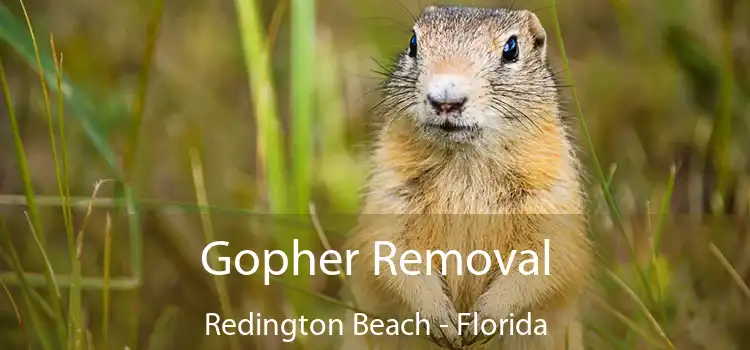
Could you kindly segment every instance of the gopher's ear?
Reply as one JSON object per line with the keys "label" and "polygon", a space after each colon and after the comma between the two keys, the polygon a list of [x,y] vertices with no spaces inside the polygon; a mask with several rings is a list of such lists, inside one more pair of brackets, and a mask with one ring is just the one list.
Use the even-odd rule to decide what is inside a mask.
{"label": "gopher's ear", "polygon": [[535,50],[539,50],[542,58],[546,59],[547,40],[547,36],[546,32],[539,19],[537,15],[530,11],[525,11],[526,18],[527,28],[532,37],[532,42]]}

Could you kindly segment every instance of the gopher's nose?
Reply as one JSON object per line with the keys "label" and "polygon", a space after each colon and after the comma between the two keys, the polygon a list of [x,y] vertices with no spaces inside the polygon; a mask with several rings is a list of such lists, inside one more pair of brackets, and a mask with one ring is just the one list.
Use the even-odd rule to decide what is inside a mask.
{"label": "gopher's nose", "polygon": [[443,99],[435,99],[432,95],[428,95],[428,101],[438,114],[443,113],[449,113],[455,111],[460,111],[463,106],[468,99],[464,97],[463,99],[456,101],[450,101]]}
{"label": "gopher's nose", "polygon": [[469,93],[469,85],[465,78],[461,76],[452,74],[444,74],[442,75],[435,75],[428,84],[427,89],[427,100],[438,114],[460,111],[467,101]]}

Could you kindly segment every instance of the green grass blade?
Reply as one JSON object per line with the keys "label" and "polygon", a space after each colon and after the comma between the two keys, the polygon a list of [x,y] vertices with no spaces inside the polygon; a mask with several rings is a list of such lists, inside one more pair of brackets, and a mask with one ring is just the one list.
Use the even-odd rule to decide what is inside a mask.
{"label": "green grass blade", "polygon": [[[58,112],[59,134],[61,150],[61,160],[62,168],[58,175],[58,182],[62,186],[61,190],[62,207],[66,232],[68,247],[72,262],[74,258],[75,250],[75,236],[73,222],[70,189],[68,178],[68,164],[67,143],[65,123],[65,115],[63,94],[58,94]],[[63,55],[58,56],[54,43],[54,39],[51,35],[50,44],[56,72],[58,91],[62,90],[63,78]]]}
{"label": "green grass blade", "polygon": [[257,151],[262,175],[267,185],[268,190],[269,212],[274,213],[283,213],[289,209],[289,200],[286,186],[288,179],[284,164],[284,150],[281,138],[282,132],[278,118],[274,85],[271,78],[270,55],[263,31],[262,22],[258,8],[258,4],[252,0],[235,0],[235,4],[238,20],[241,41],[250,87],[255,108],[255,117],[257,125]]}
{"label": "green grass blade", "polygon": [[714,256],[718,259],[721,264],[730,275],[748,300],[750,300],[750,288],[744,280],[742,276],[736,271],[732,265],[713,242],[709,244],[709,249]]}
{"label": "green grass blade", "polygon": [[118,184],[123,196],[128,222],[131,250],[131,269],[136,280],[140,281],[142,276],[142,233],[140,227],[140,206],[132,182],[134,178],[134,168],[143,117],[151,72],[152,61],[156,51],[159,30],[161,26],[163,11],[163,0],[158,0],[152,4],[147,31],[146,44],[141,63],[143,68],[139,74],[137,90],[133,101],[130,130],[127,144],[124,151],[123,164],[124,182]]}
{"label": "green grass blade", "polygon": [[[640,336],[644,340],[648,341],[654,348],[659,349],[663,349],[664,347],[663,343],[655,339],[647,332],[639,327],[635,322],[619,311],[608,304],[606,301],[595,295],[593,300],[598,304],[598,306],[605,310],[611,314],[629,328],[627,329]],[[634,347],[628,345],[624,345],[630,349],[634,349]]]}
{"label": "green grass blade", "polygon": [[123,159],[123,170],[128,177],[131,177],[131,173],[138,147],[140,132],[144,111],[153,57],[155,53],[158,35],[162,20],[163,0],[158,0],[153,3],[153,7],[147,30],[146,47],[141,61],[143,68],[139,74],[138,85],[132,106],[131,127],[128,142]]}
{"label": "green grass blade", "polygon": [[610,270],[608,268],[605,272],[608,277],[614,281],[617,285],[623,289],[626,293],[639,307],[648,320],[652,325],[657,332],[661,337],[666,345],[671,349],[675,349],[675,348],[671,340],[666,334],[641,299],[639,299],[636,293],[620,278],[614,273]]}
{"label": "green grass blade", "polygon": [[[79,292],[81,276],[76,272],[77,264],[77,250],[75,242],[75,236],[69,183],[68,178],[68,164],[67,143],[65,123],[65,107],[63,94],[58,93],[58,107],[60,135],[62,171],[58,171],[58,183],[61,184],[60,190],[62,199],[62,207],[71,266],[73,269],[77,288],[71,288],[71,292]],[[50,43],[55,71],[58,91],[62,91],[63,81],[63,57],[61,53],[58,59],[57,51],[54,44],[54,39],[51,35]],[[71,303],[68,310],[68,325],[73,326],[73,313],[78,311],[76,311]],[[70,335],[70,328],[67,334]]]}
{"label": "green grass blade", "polygon": [[[291,40],[290,58],[291,62],[291,107],[292,111],[290,140],[292,148],[291,170],[290,175],[292,180],[289,194],[291,203],[288,211],[295,214],[306,214],[311,198],[312,182],[313,136],[315,135],[314,110],[315,89],[316,55],[314,43],[316,42],[315,13],[315,0],[290,0]],[[311,302],[306,296],[294,292],[290,297],[296,313],[303,315],[309,314]],[[295,238],[299,240],[300,249],[312,249],[313,233],[311,228],[297,230],[291,238]],[[306,274],[296,276],[289,274],[285,278],[298,286],[309,287],[312,277]],[[277,242],[282,250],[290,252],[292,248],[291,239],[286,239],[282,236],[278,236]],[[303,271],[309,269],[309,262],[305,261],[299,268]],[[305,338],[301,338],[301,345],[304,345]],[[283,153],[283,148],[278,150]]]}
{"label": "green grass blade", "polygon": [[[37,338],[44,350],[53,350],[55,347],[47,325],[43,320],[39,310],[41,303],[37,306],[37,302],[33,297],[34,292],[26,282],[24,275],[24,271],[20,259],[10,238],[10,233],[5,226],[4,222],[0,219],[0,233],[2,236],[5,247],[0,253],[6,262],[13,270],[13,275],[19,282],[21,289],[21,294],[27,307],[31,320],[32,325],[37,334]],[[4,281],[8,282],[7,277],[2,277]],[[44,302],[43,298],[41,301]]]}
{"label": "green grass blade", "polygon": [[140,292],[139,288],[142,282],[143,270],[143,241],[142,236],[140,203],[132,186],[123,181],[118,181],[115,185],[115,194],[116,198],[113,202],[115,208],[115,213],[125,215],[127,220],[128,234],[130,246],[130,272],[133,276],[132,280],[135,284],[128,294],[131,309],[135,311],[130,314],[129,333],[129,342],[135,345],[138,341],[139,318],[137,311],[140,306]]}
{"label": "green grass blade", "polygon": [[[35,200],[35,196],[22,139],[21,139],[17,121],[13,107],[2,60],[0,58],[0,82],[6,102],[7,110],[11,125],[11,132],[13,136],[14,145],[19,172],[23,184],[29,219],[31,228],[33,233],[43,232],[37,206]],[[56,297],[53,287],[49,282],[49,275],[46,275],[45,285],[50,289],[50,296],[56,306],[55,311],[54,318],[58,320],[61,315],[60,299]],[[23,280],[21,275],[19,279],[25,288],[24,298],[28,300],[29,306],[32,302],[30,296],[30,290]],[[52,344],[45,334],[39,333],[42,343],[45,348],[49,348]],[[20,259],[15,256],[14,266],[14,270],[22,274]],[[43,240],[38,240],[41,252],[44,252],[44,245]],[[39,324],[41,320],[35,320],[35,327],[46,327]],[[58,327],[58,336],[64,341],[64,333],[60,334],[60,328]],[[8,235],[7,243],[12,250],[12,244]],[[38,318],[35,314],[31,319]]]}
{"label": "green grass blade", "polygon": [[[617,164],[611,164],[609,172],[605,182],[607,188],[610,189],[617,171]],[[598,215],[600,211],[600,207],[598,205],[591,214],[594,216]]]}
{"label": "green grass blade", "polygon": [[60,342],[64,344],[66,337],[66,326],[62,309],[61,294],[55,278],[55,274],[52,265],[46,252],[40,240],[38,233],[34,231],[28,212],[24,212],[29,223],[34,242],[39,250],[44,263],[44,273],[45,283],[48,289],[49,297],[52,303],[54,309],[52,314],[55,321],[57,331]]}
{"label": "green grass blade", "polygon": [[[593,142],[583,115],[583,111],[574,86],[572,72],[569,65],[565,48],[560,22],[558,17],[557,0],[552,0],[552,6],[553,20],[554,24],[561,56],[568,81],[571,85],[571,92],[576,110],[576,114],[586,142],[589,151],[594,162],[594,170],[601,187],[603,194],[613,216],[613,220],[625,242],[633,259],[638,259],[633,244],[629,238],[627,232],[624,227],[622,218],[617,204],[612,194],[602,167],[597,155]],[[648,294],[649,301],[653,303],[653,294],[645,275],[639,264],[635,263],[636,272]]]}
{"label": "green grass blade", "polygon": [[109,347],[109,325],[110,303],[110,296],[111,280],[110,276],[111,264],[111,217],[108,213],[106,217],[106,225],[104,244],[103,289],[102,290],[103,299],[102,314],[103,350],[107,350]]}
{"label": "green grass blade", "polygon": [[[66,180],[61,174],[59,158],[56,144],[57,144],[52,116],[51,107],[46,79],[44,75],[38,46],[31,21],[23,1],[21,0],[20,3],[32,42],[42,91],[51,147],[52,151],[54,168],[59,192],[64,204],[65,193],[64,184]],[[44,272],[49,291],[49,296],[52,301],[55,313],[56,326],[61,344],[65,342],[67,331],[61,304],[61,295],[55,280],[55,275],[51,264],[45,250],[45,245],[46,237],[45,233],[36,231],[36,228],[42,226],[39,224],[33,224],[31,216],[27,214],[33,237],[39,249],[45,263],[45,268]],[[64,219],[66,228],[72,227],[72,223],[68,222],[69,217],[65,214],[66,210],[64,205],[63,207]],[[58,72],[57,64],[55,64],[55,71]],[[59,74],[55,75],[59,81]]]}
{"label": "green grass blade", "polygon": [[[647,280],[650,281],[654,273],[658,273],[656,263],[661,253],[661,244],[662,238],[666,224],[667,218],[670,212],[671,207],[672,195],[674,189],[677,169],[673,164],[670,171],[670,176],[666,188],[666,192],[661,204],[656,228],[652,240],[652,262],[651,267],[647,272]],[[659,300],[660,310],[663,322],[666,322],[666,308],[664,298],[661,294],[662,288],[658,274],[656,278],[656,289],[659,295]]]}
{"label": "green grass blade", "polygon": [[28,340],[29,336],[26,329],[24,325],[23,319],[14,297],[1,277],[0,279],[0,286],[3,290],[9,300],[10,303],[18,321],[20,331],[23,335],[23,337],[27,344],[27,349],[31,350],[31,345]]}
{"label": "green grass blade", "polygon": [[74,261],[72,268],[71,285],[69,299],[69,327],[67,348],[73,350],[80,350],[83,343],[84,332],[80,282],[81,278],[81,266],[80,261]]}
{"label": "green grass blade", "polygon": [[24,189],[26,203],[33,228],[37,232],[43,232],[39,218],[38,209],[35,200],[35,195],[30,173],[28,167],[27,160],[17,120],[14,109],[12,105],[12,100],[5,73],[2,60],[0,57],[0,83],[2,87],[6,107],[11,126],[11,131],[13,138],[16,159],[19,173]]}
{"label": "green grass blade", "polygon": [[267,31],[267,39],[268,51],[273,53],[273,48],[276,42],[281,25],[283,17],[289,5],[290,0],[281,0],[276,3]]}
{"label": "green grass blade", "polygon": [[711,207],[715,213],[724,212],[733,174],[731,150],[732,146],[733,105],[735,93],[734,52],[735,48],[734,31],[734,19],[730,11],[722,11],[721,20],[721,25],[719,29],[720,54],[720,68],[719,104],[716,118],[709,142],[713,156],[712,160],[716,173],[716,185],[711,202]]}
{"label": "green grass blade", "polygon": [[571,92],[576,110],[576,114],[589,151],[594,162],[594,169],[607,203],[609,207],[615,223],[624,234],[623,221],[621,217],[620,211],[608,185],[607,177],[604,173],[603,168],[600,162],[587,125],[583,116],[583,112],[573,82],[572,72],[567,59],[567,54],[565,50],[564,42],[557,12],[556,0],[552,0],[553,14],[558,43],[567,79],[571,85]]}
{"label": "green grass blade", "polygon": [[[44,315],[51,319],[55,319],[55,314],[52,308],[44,297],[35,290],[32,289],[30,292],[32,297],[37,303]],[[43,286],[46,286],[46,280],[42,280]]]}
{"label": "green grass blade", "polygon": [[131,252],[131,268],[134,279],[138,281],[142,280],[143,273],[142,258],[142,232],[140,224],[141,205],[132,187],[128,186],[123,187],[124,192],[123,197],[125,201],[126,215],[127,213]]}
{"label": "green grass blade", "polygon": [[315,18],[315,0],[291,0],[291,80],[292,134],[290,138],[292,145],[292,171],[293,185],[292,189],[293,197],[293,213],[302,214],[307,213],[310,198],[312,175],[311,167],[312,163],[314,126],[313,115],[313,103],[316,96],[315,91],[316,54],[314,45],[316,41]]}
{"label": "green grass blade", "polygon": [[[124,287],[130,291],[127,296],[129,300],[131,309],[135,311],[139,308],[140,293],[139,288],[142,282],[143,270],[142,258],[143,254],[143,244],[141,224],[140,220],[141,214],[140,210],[141,206],[133,187],[124,181],[118,181],[115,183],[114,198],[109,201],[114,208],[114,212],[118,215],[125,215],[127,222],[129,242],[130,244],[130,272],[133,279],[127,279],[127,283]],[[139,319],[136,312],[130,313],[129,334],[129,342],[133,344],[138,342]],[[102,285],[100,277],[95,283]],[[93,206],[97,199],[92,199],[91,206]]]}
{"label": "green grass blade", "polygon": [[[30,37],[31,37],[38,71],[44,99],[45,112],[47,119],[54,164],[55,173],[58,180],[58,185],[60,192],[62,198],[63,194],[60,172],[54,128],[52,120],[51,110],[48,93],[46,80],[43,72],[41,60],[32,25],[23,1],[19,1],[19,2],[23,11]],[[42,251],[46,246],[46,236],[45,232],[41,231],[41,224],[37,215],[31,215],[32,229],[39,235],[38,239],[40,239]]]}
{"label": "green grass blade", "polygon": [[[59,91],[53,84],[56,93],[62,93],[73,115],[81,124],[87,136],[97,150],[102,156],[113,171],[114,175],[118,176],[122,174],[114,152],[108,143],[106,137],[106,133],[96,118],[96,108],[92,100],[78,87],[73,84],[66,76],[62,74],[63,82]],[[35,63],[36,56],[32,39],[22,23],[13,16],[7,6],[0,4],[0,38],[8,43],[35,70],[40,70]],[[50,54],[43,49],[39,47],[41,64],[46,81],[54,81],[56,77],[54,64]]]}
{"label": "green grass blade", "polygon": [[[70,312],[69,319],[70,324],[68,348],[77,350],[83,348],[86,342],[86,330],[84,327],[83,319],[82,290],[81,285],[82,275],[81,256],[83,248],[84,237],[90,217],[93,211],[93,205],[90,204],[77,235],[76,248],[76,254],[72,266],[71,286],[69,296],[69,308]],[[100,180],[94,184],[94,188],[91,198],[91,203],[96,196],[102,184],[111,180]]]}
{"label": "green grass blade", "polygon": [[[158,0],[151,4],[150,18],[147,26],[146,44],[141,63],[143,68],[139,73],[138,84],[132,107],[130,130],[123,160],[124,179],[117,185],[118,193],[122,194],[128,222],[131,252],[131,272],[136,280],[141,282],[143,274],[142,258],[143,250],[143,243],[140,219],[140,206],[135,189],[135,161],[138,149],[139,140],[152,66],[162,21],[163,11],[163,0]],[[139,324],[139,319],[135,311],[130,321],[131,339],[136,343]],[[134,311],[139,308],[139,290],[135,289],[130,295]]]}
{"label": "green grass blade", "polygon": [[[207,204],[207,197],[205,189],[205,185],[203,175],[203,168],[199,153],[195,148],[191,148],[190,153],[191,165],[194,185],[197,202],[202,205]],[[215,285],[218,293],[222,311],[228,318],[232,318],[233,313],[224,277],[220,276],[214,276]],[[203,211],[200,215],[206,242],[208,244],[215,241],[215,235],[213,230],[213,226],[209,211]],[[237,337],[229,337],[230,347],[234,350],[240,349],[240,345]],[[212,252],[211,261],[217,261],[216,253]]]}

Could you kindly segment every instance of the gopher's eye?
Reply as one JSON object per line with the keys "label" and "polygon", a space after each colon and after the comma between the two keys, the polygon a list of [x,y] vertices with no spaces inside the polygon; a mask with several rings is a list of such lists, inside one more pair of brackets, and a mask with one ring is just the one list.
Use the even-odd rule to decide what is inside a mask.
{"label": "gopher's eye", "polygon": [[417,49],[417,39],[415,34],[411,37],[410,44],[408,54],[411,57],[416,57]]}
{"label": "gopher's eye", "polygon": [[511,36],[507,41],[503,47],[502,60],[505,62],[513,62],[517,61],[519,53],[517,38],[516,36]]}

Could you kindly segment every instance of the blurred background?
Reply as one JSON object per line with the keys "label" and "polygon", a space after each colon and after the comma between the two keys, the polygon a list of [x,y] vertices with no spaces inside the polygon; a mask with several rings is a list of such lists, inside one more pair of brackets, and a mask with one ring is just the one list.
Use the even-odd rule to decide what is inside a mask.
{"label": "blurred background", "polygon": [[[0,112],[0,283],[0,349],[216,349],[332,348],[336,338],[314,337],[286,344],[277,337],[205,337],[205,313],[218,311],[244,318],[252,310],[274,318],[297,313],[319,318],[339,315],[348,307],[339,300],[344,282],[334,276],[285,276],[266,288],[260,276],[213,278],[200,265],[200,252],[209,240],[230,240],[225,255],[244,249],[289,249],[292,236],[313,251],[340,245],[358,210],[360,189],[366,179],[373,107],[381,96],[373,90],[382,78],[380,67],[408,45],[414,16],[427,4],[424,0],[281,0],[277,1],[111,0],[28,0],[23,2],[35,34],[39,61],[20,1],[0,1],[0,45],[5,91]],[[747,225],[750,205],[750,0],[557,0],[504,0],[500,1],[443,1],[439,3],[532,9],[539,15],[551,39],[549,51],[562,85],[570,122],[579,135],[579,150],[587,166],[593,236],[600,251],[601,271],[586,309],[587,338],[590,349],[746,349],[750,347],[750,232]],[[589,133],[580,127],[578,102]],[[43,90],[39,72],[44,71],[48,95]],[[562,59],[558,23],[567,59]]]}

